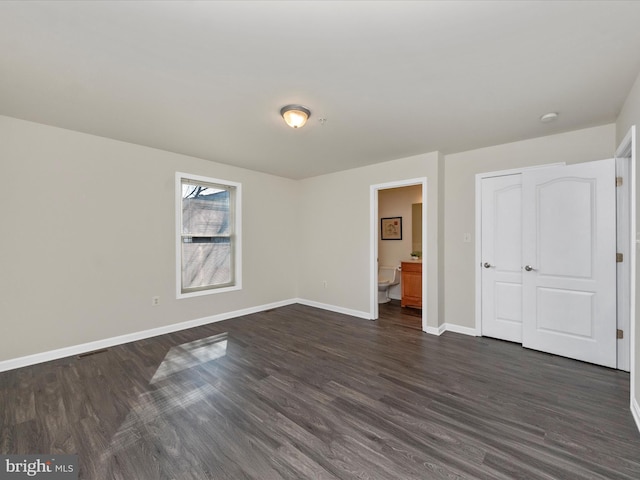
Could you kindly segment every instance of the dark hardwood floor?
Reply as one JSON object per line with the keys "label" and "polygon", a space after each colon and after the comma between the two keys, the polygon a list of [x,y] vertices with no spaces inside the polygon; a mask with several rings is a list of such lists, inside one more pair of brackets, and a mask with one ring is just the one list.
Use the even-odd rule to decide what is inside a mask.
{"label": "dark hardwood floor", "polygon": [[390,302],[383,304],[379,304],[379,316],[378,325],[385,325],[390,324],[418,330],[422,331],[422,310],[420,309],[408,307],[401,307],[401,302],[398,300],[391,300]]}
{"label": "dark hardwood floor", "polygon": [[629,374],[528,350],[510,343],[449,333],[436,338],[388,319],[372,322],[299,305],[295,305],[111,348],[105,352],[60,360],[0,374],[0,453],[78,453],[82,479],[353,479],[640,479],[640,437],[629,411]]}

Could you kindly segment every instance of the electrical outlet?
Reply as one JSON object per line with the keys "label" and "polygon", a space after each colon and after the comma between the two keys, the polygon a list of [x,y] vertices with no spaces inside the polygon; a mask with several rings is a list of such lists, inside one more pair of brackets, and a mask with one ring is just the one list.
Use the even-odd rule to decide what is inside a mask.
{"label": "electrical outlet", "polygon": [[466,243],[470,243],[471,241],[471,234],[469,233],[464,233],[463,238],[463,242]]}
{"label": "electrical outlet", "polygon": [[160,297],[158,296],[153,296],[152,299],[152,306],[158,306],[160,303]]}
{"label": "electrical outlet", "polygon": [[328,285],[326,280],[322,280],[324,281],[322,283],[324,288],[327,288],[327,284]]}

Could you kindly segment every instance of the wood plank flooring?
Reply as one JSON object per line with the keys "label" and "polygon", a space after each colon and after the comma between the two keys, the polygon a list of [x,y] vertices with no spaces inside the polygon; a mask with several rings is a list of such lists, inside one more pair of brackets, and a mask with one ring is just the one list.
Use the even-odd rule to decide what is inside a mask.
{"label": "wood plank flooring", "polygon": [[540,479],[640,479],[640,437],[629,411],[629,374],[532,351],[506,342],[447,333],[437,338],[400,324],[393,309],[381,308],[381,320],[372,322],[299,305],[294,305],[125,345],[80,358],[73,357],[0,374],[0,453],[78,453],[81,478],[101,480],[194,479]]}
{"label": "wood plank flooring", "polygon": [[378,323],[383,326],[389,324],[411,328],[422,331],[422,310],[409,307],[402,307],[400,301],[396,300],[391,300],[390,302],[379,305],[379,318]]}

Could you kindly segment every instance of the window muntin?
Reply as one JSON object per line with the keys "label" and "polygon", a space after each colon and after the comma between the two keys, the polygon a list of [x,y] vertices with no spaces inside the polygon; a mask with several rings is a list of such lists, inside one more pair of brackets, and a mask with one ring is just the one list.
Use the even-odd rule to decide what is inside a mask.
{"label": "window muntin", "polygon": [[178,296],[181,297],[239,288],[238,269],[239,242],[237,214],[240,184],[201,177],[180,175],[178,179],[179,201],[177,222],[179,242],[178,253],[179,261]]}

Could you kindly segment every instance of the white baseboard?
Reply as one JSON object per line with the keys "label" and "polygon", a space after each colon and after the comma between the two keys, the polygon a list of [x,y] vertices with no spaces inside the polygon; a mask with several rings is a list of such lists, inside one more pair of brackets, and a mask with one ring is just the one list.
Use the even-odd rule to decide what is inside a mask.
{"label": "white baseboard", "polygon": [[446,323],[436,327],[427,327],[426,333],[440,336],[446,331],[468,335],[472,336],[476,336],[476,329],[474,328],[460,326],[455,324]]}
{"label": "white baseboard", "polygon": [[632,394],[631,403],[631,412],[634,419],[637,427],[640,432],[640,406],[638,403],[637,399]]}
{"label": "white baseboard", "polygon": [[445,331],[450,331],[456,333],[472,336],[478,336],[475,328],[470,327],[466,327],[454,324],[449,323],[445,323],[443,326],[445,327]]}
{"label": "white baseboard", "polygon": [[[110,347],[174,332],[264,311],[297,303],[304,305],[368,320],[372,320],[369,312],[360,311],[337,306],[304,299],[296,298],[219,314],[188,321],[155,328],[77,345],[7,360],[0,362],[0,372],[54,360]],[[476,336],[476,331],[472,328],[446,323],[437,327],[427,327],[426,333],[439,336],[446,331]],[[640,411],[634,413],[637,422],[640,426]]]}
{"label": "white baseboard", "polygon": [[354,310],[332,305],[299,298],[295,301],[300,304],[317,308],[334,312],[369,320],[372,320],[371,315],[367,312]]}
{"label": "white baseboard", "polygon": [[446,330],[445,331],[445,326],[444,324],[437,327],[433,327],[427,326],[426,331],[426,333],[439,336],[443,334]]}
{"label": "white baseboard", "polygon": [[297,303],[297,299],[291,299],[248,308],[169,325],[86,343],[12,359],[0,361],[0,372],[14,369],[93,351],[174,332],[242,316]]}

